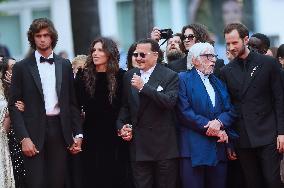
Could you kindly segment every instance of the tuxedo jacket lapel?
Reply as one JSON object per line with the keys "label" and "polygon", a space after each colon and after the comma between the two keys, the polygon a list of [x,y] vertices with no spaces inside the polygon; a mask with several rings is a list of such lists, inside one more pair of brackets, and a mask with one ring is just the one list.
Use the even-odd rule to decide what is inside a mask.
{"label": "tuxedo jacket lapel", "polygon": [[242,94],[243,95],[244,95],[252,82],[255,78],[256,76],[260,71],[262,63],[254,62],[255,63],[251,65],[246,75],[245,80],[243,85]]}
{"label": "tuxedo jacket lapel", "polygon": [[[131,90],[131,91],[133,98],[134,103],[137,107],[138,108],[140,103],[139,96],[139,90],[134,87],[130,84]],[[134,73],[140,76],[141,75],[139,69],[136,69]],[[130,83],[131,81],[132,76],[129,81]]]}
{"label": "tuxedo jacket lapel", "polygon": [[62,80],[62,63],[58,57],[58,56],[54,54],[55,68],[56,84],[56,90],[58,98],[59,100],[61,90]]}
{"label": "tuxedo jacket lapel", "polygon": [[30,58],[29,69],[33,78],[38,89],[42,97],[42,99],[44,99],[42,86],[40,77],[39,72],[36,61],[34,53],[30,56]]}
{"label": "tuxedo jacket lapel", "polygon": [[235,62],[236,63],[232,63],[230,69],[229,69],[233,78],[239,83],[237,84],[241,86],[243,85],[243,81],[240,75],[242,75],[242,71],[240,66]]}
{"label": "tuxedo jacket lapel", "polygon": [[[160,67],[158,67],[162,65],[157,64],[152,73],[147,83],[147,85],[149,85],[151,87],[156,89],[159,85],[161,81],[160,78],[163,77],[161,70],[160,72]],[[141,115],[143,114],[144,110],[147,106],[151,100],[147,97],[142,95],[140,95],[140,105],[139,112],[137,112]]]}

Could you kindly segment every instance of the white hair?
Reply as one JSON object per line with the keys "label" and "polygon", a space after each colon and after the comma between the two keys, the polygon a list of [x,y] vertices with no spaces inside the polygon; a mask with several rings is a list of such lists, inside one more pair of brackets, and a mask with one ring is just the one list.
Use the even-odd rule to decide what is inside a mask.
{"label": "white hair", "polygon": [[209,51],[209,53],[213,53],[214,55],[214,48],[211,44],[206,42],[204,43],[198,42],[200,43],[196,43],[191,47],[190,47],[187,57],[187,70],[191,70],[193,68],[192,59],[195,58],[199,58],[201,54],[205,54],[204,53]]}

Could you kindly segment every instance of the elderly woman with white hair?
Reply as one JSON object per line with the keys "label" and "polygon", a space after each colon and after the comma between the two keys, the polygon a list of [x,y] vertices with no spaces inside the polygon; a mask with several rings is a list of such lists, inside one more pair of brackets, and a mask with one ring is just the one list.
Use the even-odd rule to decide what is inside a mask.
{"label": "elderly woman with white hair", "polygon": [[228,136],[237,137],[237,135],[229,128],[236,117],[226,86],[216,77],[212,74],[215,66],[216,58],[213,45],[207,43],[196,43],[189,49],[188,57],[192,63],[193,67],[190,71],[179,73],[179,94],[177,116],[178,114],[180,136],[179,138],[181,157],[181,176],[183,188],[225,188],[226,180],[227,159],[226,152],[226,142],[228,142]]}

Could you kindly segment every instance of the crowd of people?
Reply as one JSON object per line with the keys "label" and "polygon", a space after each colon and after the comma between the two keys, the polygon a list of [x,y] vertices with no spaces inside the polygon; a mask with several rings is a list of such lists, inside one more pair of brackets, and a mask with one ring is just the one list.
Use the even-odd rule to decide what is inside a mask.
{"label": "crowd of people", "polygon": [[148,39],[143,39],[132,44],[127,53],[127,71],[119,67],[120,57],[117,45],[111,38],[98,37],[91,43],[88,55],[79,55],[71,61],[54,53],[58,38],[58,34],[52,22],[46,18],[38,18],[33,21],[28,31],[28,40],[33,51],[28,57],[16,63],[15,59],[8,57],[0,58],[0,187],[11,188],[148,188],[283,188],[280,173],[280,164],[284,150],[284,43],[276,50],[270,49],[270,42],[266,35],[257,32],[249,38],[249,31],[246,26],[240,23],[231,23],[225,26],[223,34],[226,42],[227,56],[231,63],[225,65],[223,60],[218,58],[214,48],[214,43],[206,26],[196,23],[184,26],[181,31],[167,38],[165,56],[158,43],[161,39],[161,29],[154,27]]}

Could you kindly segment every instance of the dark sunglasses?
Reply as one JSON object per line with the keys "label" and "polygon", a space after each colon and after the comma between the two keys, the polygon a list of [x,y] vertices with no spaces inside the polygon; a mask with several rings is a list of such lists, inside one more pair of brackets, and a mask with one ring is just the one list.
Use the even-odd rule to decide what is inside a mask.
{"label": "dark sunglasses", "polygon": [[150,52],[146,53],[140,52],[133,52],[132,56],[133,55],[136,59],[139,55],[141,58],[145,58],[147,54],[148,55],[149,55],[153,53],[158,53],[156,52]]}
{"label": "dark sunglasses", "polygon": [[187,39],[190,40],[194,40],[192,39],[196,36],[192,34],[188,34],[190,35],[183,35],[182,39],[183,37],[183,40]]}

